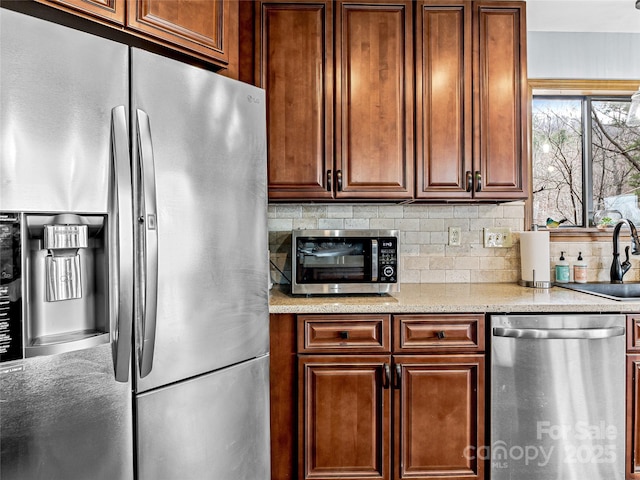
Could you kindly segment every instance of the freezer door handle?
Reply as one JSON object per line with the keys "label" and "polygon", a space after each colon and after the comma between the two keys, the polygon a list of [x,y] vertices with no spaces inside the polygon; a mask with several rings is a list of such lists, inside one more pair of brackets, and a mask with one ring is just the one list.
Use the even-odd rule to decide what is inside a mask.
{"label": "freezer door handle", "polygon": [[109,276],[110,280],[109,303],[110,332],[115,379],[120,382],[127,382],[129,378],[129,364],[131,352],[131,333],[133,318],[133,271],[134,267],[133,252],[133,215],[129,153],[128,133],[125,107],[121,105],[112,109],[111,136],[111,176],[109,194],[108,237],[109,247]]}
{"label": "freezer door handle", "polygon": [[528,339],[585,339],[589,340],[610,338],[625,335],[625,328],[621,326],[616,327],[602,328],[553,329],[516,328],[494,327],[493,332],[494,336]]}
{"label": "freezer door handle", "polygon": [[140,378],[147,376],[152,370],[156,328],[158,268],[158,227],[156,201],[154,157],[149,116],[142,110],[136,109],[138,151],[135,188],[134,195],[138,206],[137,215],[137,253],[136,257],[138,288],[138,298],[136,320],[136,346],[138,357]]}

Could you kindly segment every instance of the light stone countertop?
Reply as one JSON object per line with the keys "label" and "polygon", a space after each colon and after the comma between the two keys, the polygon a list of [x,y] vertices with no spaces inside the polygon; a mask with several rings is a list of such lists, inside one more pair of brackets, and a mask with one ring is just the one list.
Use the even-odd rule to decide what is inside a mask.
{"label": "light stone countertop", "polygon": [[553,287],[549,289],[537,289],[524,287],[511,283],[473,284],[453,284],[402,284],[399,293],[381,296],[374,295],[350,296],[293,296],[288,293],[287,286],[280,288],[276,286],[270,291],[269,308],[271,314],[286,313],[317,313],[321,314],[338,313],[499,313],[573,312],[580,313],[616,312],[629,313],[640,312],[640,301],[616,301],[559,287]]}

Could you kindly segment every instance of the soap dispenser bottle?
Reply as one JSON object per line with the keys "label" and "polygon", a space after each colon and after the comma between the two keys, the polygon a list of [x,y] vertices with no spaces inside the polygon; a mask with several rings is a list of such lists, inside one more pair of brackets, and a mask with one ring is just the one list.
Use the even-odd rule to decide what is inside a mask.
{"label": "soap dispenser bottle", "polygon": [[564,255],[564,251],[562,251],[559,261],[555,267],[555,279],[556,283],[568,283],[570,280],[570,267],[569,262],[566,261]]}
{"label": "soap dispenser bottle", "polygon": [[587,263],[583,259],[580,251],[577,260],[573,266],[574,278],[574,282],[579,283],[587,283]]}

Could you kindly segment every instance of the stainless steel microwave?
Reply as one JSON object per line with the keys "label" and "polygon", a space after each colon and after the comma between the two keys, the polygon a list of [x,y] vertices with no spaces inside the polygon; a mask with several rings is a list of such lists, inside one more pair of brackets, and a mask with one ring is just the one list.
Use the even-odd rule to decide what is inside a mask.
{"label": "stainless steel microwave", "polygon": [[381,294],[399,291],[399,232],[395,230],[294,230],[292,234],[292,294],[363,294],[372,293]]}

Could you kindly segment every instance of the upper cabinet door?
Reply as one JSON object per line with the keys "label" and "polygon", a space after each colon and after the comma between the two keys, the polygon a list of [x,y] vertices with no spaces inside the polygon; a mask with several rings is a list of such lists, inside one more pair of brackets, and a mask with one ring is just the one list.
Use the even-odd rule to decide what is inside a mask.
{"label": "upper cabinet door", "polygon": [[474,181],[475,197],[482,199],[496,199],[527,198],[527,171],[526,94],[526,47],[525,2],[480,1],[474,3],[476,21],[474,61],[474,111],[476,125],[474,151]]}
{"label": "upper cabinet door", "polygon": [[413,194],[413,116],[413,66],[412,1],[354,2],[344,0],[336,3],[336,128],[335,177],[337,198],[411,198]]}
{"label": "upper cabinet door", "polygon": [[267,100],[268,170],[269,194],[270,199],[297,198],[331,198],[331,176],[333,148],[333,83],[332,0],[309,3],[295,2],[261,2],[259,27],[258,75],[260,86],[266,90]]}
{"label": "upper cabinet door", "polygon": [[75,12],[73,13],[85,13],[98,18],[121,25],[125,25],[125,0],[36,0],[42,3],[67,10],[67,7]]}
{"label": "upper cabinet door", "polygon": [[228,39],[229,17],[230,7],[229,0],[129,0],[127,11],[127,27],[144,33],[169,43],[225,63],[229,62]]}
{"label": "upper cabinet door", "polygon": [[472,166],[472,11],[470,1],[452,0],[445,3],[426,0],[418,4],[416,15],[416,162],[416,198],[430,199],[459,198],[472,198],[471,172]]}

